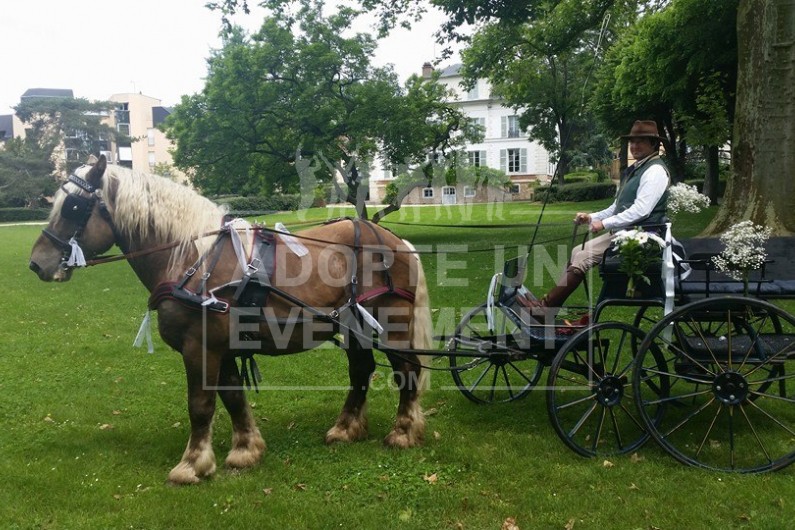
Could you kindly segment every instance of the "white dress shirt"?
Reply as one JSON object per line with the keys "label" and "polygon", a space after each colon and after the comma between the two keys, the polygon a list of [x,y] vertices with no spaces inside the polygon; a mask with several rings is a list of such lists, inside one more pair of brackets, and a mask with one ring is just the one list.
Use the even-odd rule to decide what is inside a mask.
{"label": "white dress shirt", "polygon": [[642,174],[635,200],[631,206],[622,212],[615,213],[617,200],[604,210],[591,214],[591,222],[600,220],[606,230],[624,229],[635,225],[649,215],[668,187],[670,178],[663,165],[655,164]]}

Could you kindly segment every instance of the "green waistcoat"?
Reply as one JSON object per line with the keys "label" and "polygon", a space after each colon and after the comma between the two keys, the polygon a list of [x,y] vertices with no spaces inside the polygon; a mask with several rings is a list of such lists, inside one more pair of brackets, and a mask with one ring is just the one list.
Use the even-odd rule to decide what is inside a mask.
{"label": "green waistcoat", "polygon": [[[665,164],[657,155],[644,163],[640,167],[630,168],[625,174],[621,181],[617,194],[615,214],[622,212],[630,207],[635,201],[641,178],[644,173],[650,168],[656,165],[660,165],[667,171]],[[667,189],[661,197],[648,216],[644,219],[639,220],[634,223],[634,226],[661,225],[667,222],[666,211],[668,192]]]}

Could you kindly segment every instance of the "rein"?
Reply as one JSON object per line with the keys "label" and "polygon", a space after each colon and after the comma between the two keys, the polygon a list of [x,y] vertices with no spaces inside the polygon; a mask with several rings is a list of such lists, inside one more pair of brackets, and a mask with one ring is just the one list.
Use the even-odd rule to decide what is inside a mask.
{"label": "rein", "polygon": [[[175,241],[166,243],[149,248],[110,256],[98,256],[90,260],[86,260],[86,266],[93,266],[117,261],[133,259],[177,247],[182,243]],[[220,229],[198,235],[191,238],[190,241],[194,241],[202,238],[220,233],[224,229]]]}

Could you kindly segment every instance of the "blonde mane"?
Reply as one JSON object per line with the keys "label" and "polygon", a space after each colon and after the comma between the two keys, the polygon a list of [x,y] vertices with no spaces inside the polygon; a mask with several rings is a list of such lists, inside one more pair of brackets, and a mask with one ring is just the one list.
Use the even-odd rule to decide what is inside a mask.
{"label": "blonde mane", "polygon": [[110,188],[115,188],[115,196],[112,200],[114,222],[119,230],[140,240],[153,240],[159,243],[176,242],[184,245],[193,241],[198,235],[220,229],[225,210],[188,187],[174,182],[164,177],[132,170],[116,165],[108,165],[103,181],[103,191],[108,197]]}

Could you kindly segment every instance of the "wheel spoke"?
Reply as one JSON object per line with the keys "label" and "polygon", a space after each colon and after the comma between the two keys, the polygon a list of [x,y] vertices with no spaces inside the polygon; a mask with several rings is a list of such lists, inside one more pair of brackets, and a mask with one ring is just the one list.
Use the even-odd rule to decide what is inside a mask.
{"label": "wheel spoke", "polygon": [[607,411],[607,407],[601,407],[600,415],[599,420],[597,423],[592,446],[592,452],[596,453],[597,448],[605,422]]}
{"label": "wheel spoke", "polygon": [[699,414],[716,400],[713,398],[706,403],[697,409],[693,412],[689,414],[671,429],[662,436],[667,439],[668,437]]}
{"label": "wheel spoke", "polygon": [[643,403],[647,405],[654,405],[675,402],[680,401],[687,398],[700,396],[702,395],[709,394],[712,390],[706,389],[707,390],[693,392],[685,394],[678,394],[674,396],[653,400],[644,400]]}
{"label": "wheel spoke", "polygon": [[621,335],[618,345],[615,351],[615,357],[613,365],[611,369],[611,373],[620,377],[626,374],[629,367],[632,363],[630,362],[628,366],[623,369],[619,375],[618,370],[618,366],[621,359],[621,355],[620,354],[623,349],[623,345],[625,341],[627,334],[625,330]]}
{"label": "wheel spoke", "polygon": [[480,383],[493,366],[492,364],[491,364],[486,365],[486,366],[482,372],[476,379],[472,386],[468,388],[469,392],[474,392],[474,390]]}
{"label": "wheel spoke", "polygon": [[624,447],[621,434],[621,431],[613,408],[609,408],[609,413],[611,417],[611,421],[613,426],[614,435],[616,440],[617,446],[621,449]]}
{"label": "wheel spoke", "polygon": [[753,401],[748,401],[748,404],[767,417],[777,425],[783,429],[792,436],[795,437],[795,431],[780,420],[761,407]]}
{"label": "wheel spoke", "polygon": [[528,385],[532,385],[534,384],[532,380],[518,367],[515,365],[513,361],[509,361],[506,365],[512,367],[519,376],[525,380],[528,384]]}
{"label": "wheel spoke", "polygon": [[561,405],[556,405],[556,410],[562,411],[572,406],[575,406],[585,402],[595,400],[596,398],[595,394],[590,394],[584,397],[579,398]]}
{"label": "wheel spoke", "polygon": [[773,462],[769,452],[764,444],[761,439],[758,433],[751,420],[747,414],[743,406],[738,407],[744,418],[746,423],[751,431],[757,443],[767,459],[768,463],[772,463]]}
{"label": "wheel spoke", "polygon": [[[707,441],[722,410],[722,406],[718,403],[718,408],[709,425],[700,443],[696,452],[695,451],[695,456],[699,455]],[[715,400],[711,400],[708,404],[713,402]]]}
{"label": "wheel spoke", "polygon": [[[500,371],[502,372],[504,380],[505,380],[506,388],[508,392],[511,399],[515,398],[513,391],[513,389],[506,370],[505,365],[500,366]],[[496,377],[495,380],[496,382]]]}
{"label": "wheel spoke", "polygon": [[599,404],[594,401],[590,408],[583,414],[573,427],[568,433],[569,438],[573,438],[588,419]]}

